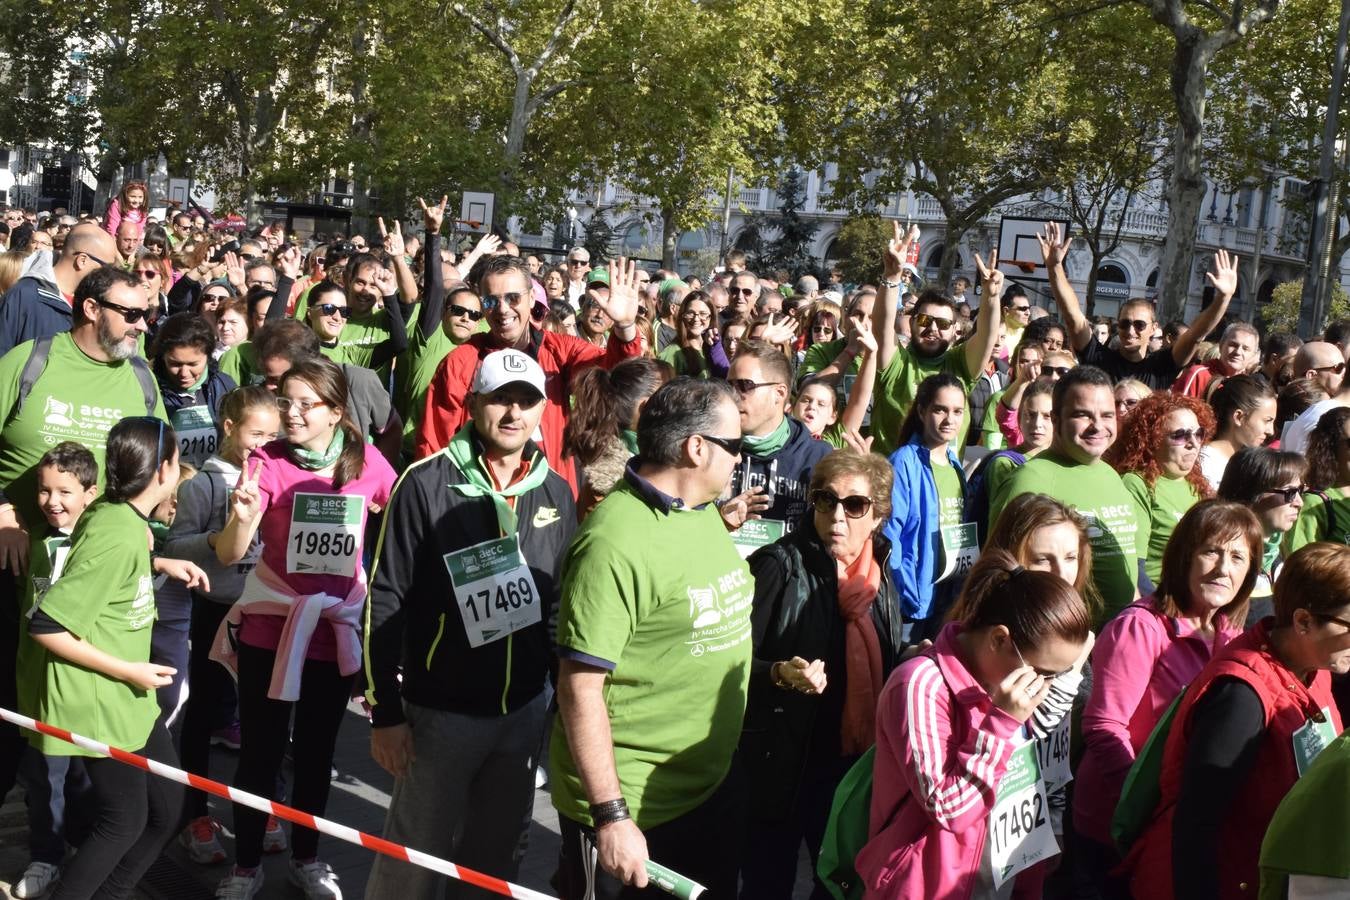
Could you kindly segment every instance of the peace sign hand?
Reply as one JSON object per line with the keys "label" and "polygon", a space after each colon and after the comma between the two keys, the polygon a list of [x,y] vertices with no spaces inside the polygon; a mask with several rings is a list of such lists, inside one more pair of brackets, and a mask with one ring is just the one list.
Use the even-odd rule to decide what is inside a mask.
{"label": "peace sign hand", "polygon": [[447,195],[443,195],[439,203],[429,207],[419,195],[417,201],[423,213],[425,230],[429,234],[438,234],[443,222],[448,199]]}
{"label": "peace sign hand", "polygon": [[987,303],[1001,297],[1005,275],[998,267],[998,255],[996,250],[991,253],[989,262],[987,266],[978,253],[974,255],[978,271],[984,287],[984,294]]}
{"label": "peace sign hand", "polygon": [[258,459],[256,469],[251,468],[251,461],[245,456],[242,467],[240,477],[231,498],[231,510],[236,519],[242,524],[249,524],[260,514],[261,504],[259,482],[263,467],[263,459]]}
{"label": "peace sign hand", "polygon": [[902,231],[902,225],[897,221],[893,221],[893,234],[883,251],[883,268],[885,280],[896,281],[901,274],[907,257],[909,247],[920,238],[920,231],[917,225],[911,224],[907,230]]}
{"label": "peace sign hand", "polygon": [[387,230],[382,217],[377,217],[377,224],[382,237],[385,251],[391,256],[400,257],[404,255],[405,249],[404,240],[401,233],[401,223],[397,220],[393,220],[393,231]]}

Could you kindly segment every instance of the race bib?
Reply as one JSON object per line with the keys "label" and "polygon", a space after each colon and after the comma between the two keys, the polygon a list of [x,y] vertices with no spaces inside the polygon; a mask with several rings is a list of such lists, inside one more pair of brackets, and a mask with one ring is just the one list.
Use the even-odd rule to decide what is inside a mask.
{"label": "race bib", "polygon": [[1293,750],[1298,774],[1300,778],[1324,748],[1336,739],[1337,735],[1330,719],[1330,710],[1323,706],[1320,721],[1311,719],[1295,732],[1292,737]]}
{"label": "race bib", "polygon": [[359,495],[344,495],[295,493],[290,528],[287,541],[286,568],[288,574],[302,573],[354,577],[359,562],[360,540],[364,516],[365,498]]}
{"label": "race bib", "polygon": [[1047,793],[1052,793],[1073,779],[1070,767],[1070,741],[1071,723],[1070,718],[1067,714],[1059,723],[1051,734],[1035,742],[1036,750],[1042,778]]}
{"label": "race bib", "polygon": [[512,536],[486,541],[452,553],[445,554],[443,558],[451,579],[455,601],[459,608],[469,646],[476,648],[541,622],[541,600],[531,573],[519,550],[517,536]]}
{"label": "race bib", "polygon": [[963,523],[942,528],[941,532],[944,562],[944,568],[934,582],[940,582],[953,577],[963,576],[972,568],[979,556],[978,527],[976,523]]}
{"label": "race bib", "polygon": [[781,538],[785,533],[785,522],[769,519],[749,519],[738,529],[730,534],[742,559],[746,559],[756,550]]}
{"label": "race bib", "polygon": [[996,791],[995,804],[989,818],[989,836],[993,883],[996,890],[1027,868],[1060,852],[1052,828],[1044,783],[1040,776],[1038,760],[1034,742],[1028,742],[1014,752]]}
{"label": "race bib", "polygon": [[204,404],[178,408],[171,413],[170,419],[179,441],[181,461],[200,467],[217,449],[217,429],[209,406]]}

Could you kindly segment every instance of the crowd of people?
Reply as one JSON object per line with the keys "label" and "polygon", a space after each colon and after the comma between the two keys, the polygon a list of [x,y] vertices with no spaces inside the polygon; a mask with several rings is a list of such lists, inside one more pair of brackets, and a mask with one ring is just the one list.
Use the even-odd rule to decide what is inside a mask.
{"label": "crowd of people", "polygon": [[[1063,268],[1071,241],[1051,222],[1040,236],[1049,302],[1041,307],[990,258],[949,286],[925,284],[908,260],[919,229],[894,226],[875,285],[755,274],[739,251],[697,278],[568,249],[558,264],[491,233],[462,248],[442,233],[446,202],[420,203],[422,231],[378,220],[379,237],[294,241],[278,223],[237,235],[187,211],[156,218],[146,184],[129,181],[102,217],[5,213],[0,285],[0,656],[16,677],[0,680],[2,707],[322,816],[330,792],[335,745],[353,699],[366,711],[372,758],[394,778],[384,837],[501,878],[517,878],[537,786],[549,785],[563,838],[552,887],[566,900],[655,897],[649,859],[705,885],[711,898],[1203,898],[1350,896],[1342,823],[1350,756],[1339,736],[1350,693],[1350,320],[1307,342],[1232,319],[1238,260],[1219,250],[1208,278],[1214,297],[1190,322],[1159,323],[1152,301],[1129,299],[1109,321],[1088,318]],[[0,794],[24,786],[32,856],[14,896],[123,899],[172,840],[198,865],[222,867],[218,900],[249,900],[263,887],[263,854],[290,852],[287,878],[307,899],[343,896],[316,832],[234,804],[231,841],[204,794],[58,740],[7,726],[0,732]],[[365,897],[487,896],[414,864],[377,856]],[[235,771],[211,770],[213,744],[238,751]],[[811,885],[797,883],[801,855],[812,861]]]}

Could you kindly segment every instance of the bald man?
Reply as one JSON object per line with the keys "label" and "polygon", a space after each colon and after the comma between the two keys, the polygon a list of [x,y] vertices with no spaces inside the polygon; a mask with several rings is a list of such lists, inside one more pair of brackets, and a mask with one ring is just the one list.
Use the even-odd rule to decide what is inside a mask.
{"label": "bald man", "polygon": [[120,222],[116,233],[116,251],[122,263],[129,265],[141,243],[141,232],[138,223],[125,219]]}
{"label": "bald man", "polygon": [[1309,436],[1325,413],[1340,407],[1350,407],[1350,379],[1344,379],[1346,362],[1339,345],[1322,341],[1312,341],[1304,344],[1295,357],[1294,366],[1295,376],[1311,378],[1330,393],[1329,399],[1313,404],[1299,416],[1285,424],[1281,437],[1280,450],[1302,454],[1306,453]]}
{"label": "bald man", "polygon": [[71,330],[71,303],[76,288],[85,275],[101,266],[115,263],[117,259],[117,244],[97,223],[87,222],[75,226],[67,236],[60,258],[51,266],[35,256],[27,271],[0,300],[0,356],[23,342]]}

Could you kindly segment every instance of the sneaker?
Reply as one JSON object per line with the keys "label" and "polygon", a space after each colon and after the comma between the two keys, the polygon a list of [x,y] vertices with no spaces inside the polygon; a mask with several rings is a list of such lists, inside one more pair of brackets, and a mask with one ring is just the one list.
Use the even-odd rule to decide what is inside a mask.
{"label": "sneaker", "polygon": [[288,870],[290,882],[300,888],[309,900],[343,900],[337,877],[329,864],[316,860],[305,865],[293,860]]}
{"label": "sneaker", "polygon": [[180,843],[185,847],[192,862],[202,865],[213,865],[223,862],[227,856],[217,836],[222,827],[219,822],[209,816],[203,816],[192,820],[180,834]]}
{"label": "sneaker", "polygon": [[262,869],[258,868],[251,874],[243,874],[237,869],[232,869],[229,875],[220,881],[214,894],[215,900],[249,900],[259,893],[262,887],[264,878]]}
{"label": "sneaker", "polygon": [[29,900],[43,896],[50,888],[59,876],[59,869],[57,865],[34,861],[30,863],[19,880],[12,885],[13,896],[22,900]]}
{"label": "sneaker", "polygon": [[262,847],[263,854],[273,854],[283,852],[288,848],[287,838],[280,821],[274,816],[269,815],[266,823]]}
{"label": "sneaker", "polygon": [[225,727],[213,731],[210,740],[212,746],[222,746],[233,751],[238,751],[240,747],[240,723],[236,721]]}

